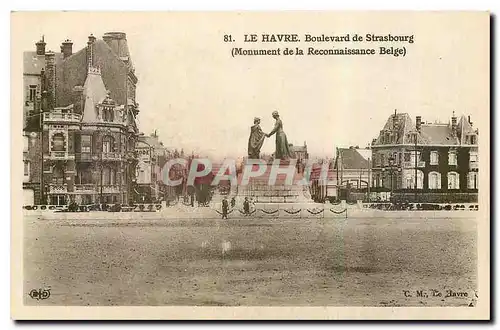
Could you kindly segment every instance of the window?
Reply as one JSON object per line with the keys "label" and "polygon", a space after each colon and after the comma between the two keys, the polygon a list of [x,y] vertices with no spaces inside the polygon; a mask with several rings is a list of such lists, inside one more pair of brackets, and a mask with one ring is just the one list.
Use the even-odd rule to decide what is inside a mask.
{"label": "window", "polygon": [[82,135],[81,138],[81,152],[84,153],[91,153],[91,136],[89,135]]}
{"label": "window", "polygon": [[478,180],[479,182],[478,172],[469,172],[468,175],[468,189],[478,189]]}
{"label": "window", "polygon": [[448,175],[448,189],[459,189],[459,177],[458,173],[454,172],[449,172]]}
{"label": "window", "polygon": [[54,134],[52,138],[52,151],[65,151],[65,139],[63,134],[61,133],[56,133],[58,134]]}
{"label": "window", "polygon": [[469,166],[473,168],[477,168],[478,160],[478,155],[477,151],[471,151],[469,155]]}
{"label": "window", "polygon": [[53,168],[52,183],[57,184],[64,184],[64,170],[60,167],[56,166]]}
{"label": "window", "polygon": [[36,98],[36,85],[30,85],[29,88],[28,100],[31,102],[34,102]]}
{"label": "window", "polygon": [[438,165],[439,161],[439,153],[436,151],[431,151],[430,156],[430,165]]}
{"label": "window", "polygon": [[113,108],[104,108],[103,111],[103,120],[106,121],[110,122],[114,121],[114,113]]}
{"label": "window", "polygon": [[381,166],[385,166],[385,159],[384,154],[380,154],[380,164]]}
{"label": "window", "polygon": [[452,150],[453,151],[449,151],[448,156],[448,164],[451,165],[457,165],[457,156],[456,151]]}
{"label": "window", "polygon": [[29,177],[30,173],[30,162],[28,161],[24,161],[24,175],[25,177]]}
{"label": "window", "polygon": [[29,137],[25,135],[24,137],[23,135],[23,152],[28,152],[29,150]]}
{"label": "window", "polygon": [[106,136],[103,138],[102,147],[102,152],[104,153],[108,153],[112,152],[113,144],[113,138],[110,136]]}
{"label": "window", "polygon": [[429,189],[441,189],[441,174],[437,172],[431,172],[430,171],[428,180],[429,185]]}
{"label": "window", "polygon": [[92,173],[90,169],[88,168],[80,168],[82,169],[77,169],[77,172],[75,182],[77,184],[92,184]]}
{"label": "window", "polygon": [[109,185],[109,174],[110,170],[109,167],[104,167],[102,170],[102,180],[101,184],[104,185]]}
{"label": "window", "polygon": [[408,189],[415,189],[415,173],[417,177],[417,189],[423,189],[423,182],[424,176],[422,171],[417,169],[416,174],[413,169],[410,170],[404,170],[403,173],[403,182],[402,180],[403,187],[401,188]]}
{"label": "window", "polygon": [[410,152],[405,152],[404,155],[404,160],[405,162],[409,162],[411,160],[411,156]]}

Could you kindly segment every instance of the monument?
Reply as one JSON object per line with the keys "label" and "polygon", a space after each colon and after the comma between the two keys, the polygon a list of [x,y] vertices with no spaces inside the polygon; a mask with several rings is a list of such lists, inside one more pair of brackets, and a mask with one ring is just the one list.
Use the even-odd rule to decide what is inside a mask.
{"label": "monument", "polygon": [[[283,123],[277,111],[273,111],[272,116],[275,120],[274,127],[268,134],[263,133],[260,124],[260,118],[254,118],[254,124],[251,128],[248,146],[248,158],[243,167],[243,170],[238,177],[238,188],[235,193],[239,199],[249,199],[256,203],[280,203],[312,203],[309,192],[309,186],[307,182],[302,181],[304,173],[299,173],[295,164],[295,157],[291,151],[286,134],[283,128]],[[274,135],[276,136],[275,145],[274,159],[270,161],[265,161],[260,158],[260,150],[266,137],[268,138]],[[249,175],[248,172],[259,172],[263,172],[256,176]],[[245,174],[246,172],[248,182],[245,182]]]}

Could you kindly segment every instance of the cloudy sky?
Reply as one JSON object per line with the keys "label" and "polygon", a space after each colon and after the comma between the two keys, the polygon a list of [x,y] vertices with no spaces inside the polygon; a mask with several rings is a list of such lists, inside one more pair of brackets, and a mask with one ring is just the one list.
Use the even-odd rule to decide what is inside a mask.
{"label": "cloudy sky", "polygon": [[[482,21],[477,13],[465,19],[458,14],[447,16],[435,14],[425,18],[417,14],[403,16],[354,13],[348,15],[312,13],[286,13],[279,17],[274,14],[236,14],[98,13],[73,13],[15,14],[13,18],[13,56],[22,56],[15,51],[36,49],[34,44],[43,34],[50,50],[59,51],[60,42],[69,37],[74,43],[74,52],[84,47],[90,32],[100,39],[105,32],[120,31],[126,32],[129,47],[138,78],[137,101],[140,105],[139,126],[147,134],[156,129],[165,145],[213,155],[237,157],[245,155],[250,127],[255,116],[262,117],[261,126],[266,133],[273,128],[272,110],[279,110],[290,143],[301,145],[306,141],[311,154],[332,156],[336,147],[353,145],[366,146],[377,134],[393,110],[409,113],[412,118],[420,114],[424,121],[448,122],[452,113],[470,115],[475,122],[488,115],[489,76],[487,19]],[[383,35],[390,33],[397,35],[414,34],[414,44],[403,44],[407,50],[407,57],[379,56],[370,57],[344,56],[231,57],[231,47],[273,49],[287,44],[244,44],[242,35],[252,33],[297,33],[301,39],[305,33],[335,35],[373,33]],[[300,44],[291,47],[327,49],[333,46],[364,47],[378,48],[381,44]],[[264,143],[263,152],[273,152],[274,137]],[[232,43],[223,43],[224,34],[231,34],[236,41]]]}

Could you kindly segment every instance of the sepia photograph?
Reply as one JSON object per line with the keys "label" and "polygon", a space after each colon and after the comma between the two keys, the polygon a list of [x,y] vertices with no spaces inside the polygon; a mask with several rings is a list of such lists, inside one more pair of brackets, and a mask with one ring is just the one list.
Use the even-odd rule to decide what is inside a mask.
{"label": "sepia photograph", "polygon": [[12,219],[11,318],[19,319],[490,319],[490,290],[490,15],[486,12],[311,12],[15,12],[11,14]]}

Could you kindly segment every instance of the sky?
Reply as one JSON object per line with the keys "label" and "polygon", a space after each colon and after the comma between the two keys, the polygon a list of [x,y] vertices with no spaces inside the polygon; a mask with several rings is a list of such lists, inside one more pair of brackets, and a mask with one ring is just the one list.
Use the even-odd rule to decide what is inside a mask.
{"label": "sky", "polygon": [[[364,13],[339,14],[299,13],[276,14],[130,13],[87,13],[21,13],[13,20],[21,28],[12,36],[13,56],[21,56],[16,50],[34,50],[36,41],[44,34],[48,50],[59,51],[60,42],[68,38],[74,42],[73,52],[85,47],[90,32],[100,39],[105,32],[121,31],[126,33],[132,60],[139,80],[136,100],[140,104],[139,127],[146,135],[156,130],[165,146],[217,157],[241,157],[246,155],[248,138],[254,117],[260,117],[263,132],[270,132],[274,123],[271,113],[276,110],[280,113],[289,142],[299,146],[306,142],[311,155],[333,157],[336,147],[360,146],[365,148],[376,136],[394,110],[409,113],[412,118],[419,115],[427,122],[449,122],[453,110],[458,115],[471,115],[472,122],[481,119],[489,110],[489,59],[488,36],[475,16],[465,25],[458,15],[443,16],[437,14],[424,19],[417,14],[368,16]],[[346,33],[414,35],[415,43],[406,45],[406,57],[380,56],[370,57],[348,56],[231,57],[231,47],[256,48],[284,48],[287,44],[243,44],[243,34],[282,33],[342,35]],[[274,137],[265,141],[262,152],[274,152]],[[311,44],[299,43],[300,47],[330,48],[332,44]],[[379,48],[376,44],[363,43],[359,45],[343,44],[338,46]],[[228,44],[222,40],[230,33],[236,41]]]}

